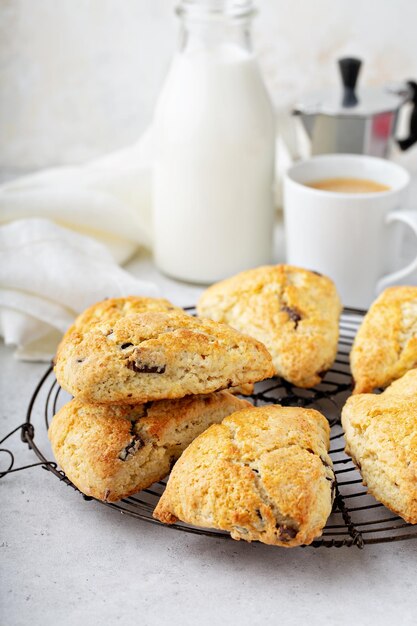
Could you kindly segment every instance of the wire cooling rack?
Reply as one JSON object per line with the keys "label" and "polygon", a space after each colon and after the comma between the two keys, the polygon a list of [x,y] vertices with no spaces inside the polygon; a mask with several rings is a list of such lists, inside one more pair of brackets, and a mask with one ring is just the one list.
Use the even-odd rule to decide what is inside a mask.
{"label": "wire cooling rack", "polygon": [[[331,547],[354,546],[362,548],[367,544],[383,543],[417,538],[417,527],[406,523],[367,493],[359,474],[349,457],[345,455],[343,434],[340,422],[341,409],[351,392],[352,382],[349,366],[349,351],[364,313],[358,309],[345,308],[341,317],[338,355],[333,367],[326,373],[321,383],[313,389],[299,389],[279,378],[270,379],[257,384],[251,398],[255,406],[271,404],[316,408],[326,416],[331,426],[331,444],[330,455],[333,461],[336,477],[336,496],[332,514],[329,518],[322,536],[313,542],[312,547]],[[9,456],[9,467],[0,474],[0,478],[9,473],[39,465],[50,472],[62,482],[78,491],[56,464],[49,460],[52,456],[45,435],[52,417],[71,397],[59,387],[51,366],[39,382],[30,401],[25,422],[0,441],[0,445],[15,432],[21,431],[21,437],[38,458],[38,462],[19,468],[14,468],[14,458],[11,452],[5,449],[0,450]],[[166,485],[164,480],[137,494],[115,503],[95,501],[120,513],[155,524],[161,524],[151,516]],[[194,527],[183,523],[178,523],[168,527],[186,532],[220,538],[230,539],[230,535],[222,531]],[[88,502],[94,498],[83,496]],[[188,311],[193,313],[194,309],[189,306]],[[40,444],[38,439],[43,439],[44,443]]]}

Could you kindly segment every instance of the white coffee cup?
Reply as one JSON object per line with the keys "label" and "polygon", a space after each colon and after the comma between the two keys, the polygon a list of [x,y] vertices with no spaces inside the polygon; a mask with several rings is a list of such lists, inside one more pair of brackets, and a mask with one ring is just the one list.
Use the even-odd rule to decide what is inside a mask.
{"label": "white coffee cup", "polygon": [[[288,263],[317,271],[331,277],[335,282],[344,304],[352,307],[367,308],[381,290],[393,283],[406,282],[407,277],[417,269],[417,258],[405,268],[387,275],[393,255],[399,252],[394,250],[393,222],[402,222],[412,229],[417,237],[417,211],[400,211],[410,179],[408,172],[400,166],[387,160],[359,155],[334,154],[317,156],[294,165],[286,173],[284,183],[284,210],[287,257]],[[358,178],[371,180],[389,187],[388,191],[365,193],[341,193],[307,187],[308,183],[329,178]]]}

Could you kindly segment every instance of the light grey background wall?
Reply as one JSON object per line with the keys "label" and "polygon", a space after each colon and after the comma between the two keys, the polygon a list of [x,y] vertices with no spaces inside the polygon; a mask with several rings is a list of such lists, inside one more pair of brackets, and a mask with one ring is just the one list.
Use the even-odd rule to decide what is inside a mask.
{"label": "light grey background wall", "polygon": [[[62,163],[80,162],[135,141],[151,119],[154,102],[176,44],[177,24],[173,12],[174,0],[0,0],[0,168],[11,173]],[[254,23],[254,41],[266,79],[275,103],[279,107],[289,107],[298,96],[315,87],[337,82],[334,62],[340,55],[353,54],[361,56],[367,61],[361,78],[364,83],[379,84],[389,80],[417,77],[417,1],[411,0],[256,0],[260,12]]]}

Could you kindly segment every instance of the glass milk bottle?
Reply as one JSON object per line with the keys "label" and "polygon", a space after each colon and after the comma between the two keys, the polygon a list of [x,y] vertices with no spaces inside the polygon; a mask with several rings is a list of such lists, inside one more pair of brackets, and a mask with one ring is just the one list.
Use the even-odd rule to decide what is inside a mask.
{"label": "glass milk bottle", "polygon": [[246,0],[184,0],[176,10],[181,22],[181,42],[179,50],[174,58],[157,104],[154,121],[155,137],[155,162],[153,188],[155,261],[160,270],[171,276],[182,280],[207,284],[271,261],[273,226],[273,188],[275,125],[273,109],[256,60],[251,48],[250,25],[254,12],[252,3]]}

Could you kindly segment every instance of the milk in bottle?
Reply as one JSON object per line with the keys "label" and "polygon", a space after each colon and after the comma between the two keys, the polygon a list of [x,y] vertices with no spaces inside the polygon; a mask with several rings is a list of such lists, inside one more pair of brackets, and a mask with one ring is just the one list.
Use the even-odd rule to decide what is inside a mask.
{"label": "milk in bottle", "polygon": [[245,269],[267,263],[271,261],[273,206],[273,183],[275,128],[273,109],[249,41],[248,24],[253,11],[251,3],[240,1],[188,1],[183,2],[178,10],[183,22],[183,44],[173,61],[158,101],[154,120],[156,153],[153,184],[155,260],[159,268],[168,275],[191,282],[211,283]]}

